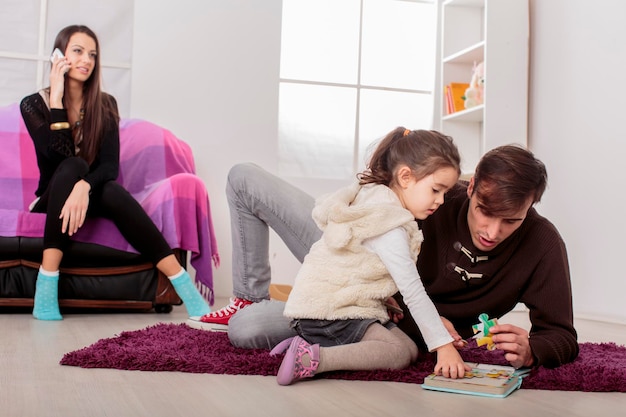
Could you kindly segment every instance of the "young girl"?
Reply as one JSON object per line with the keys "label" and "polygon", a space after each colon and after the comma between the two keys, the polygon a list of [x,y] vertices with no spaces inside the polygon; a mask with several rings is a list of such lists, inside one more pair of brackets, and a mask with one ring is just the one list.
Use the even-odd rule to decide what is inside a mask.
{"label": "young girl", "polygon": [[153,262],[159,270],[168,276],[191,316],[209,313],[210,309],[152,221],[135,199],[116,181],[119,168],[119,117],[116,100],[100,90],[100,66],[99,45],[96,35],[88,27],[73,25],[60,30],[54,44],[65,56],[53,56],[49,87],[24,98],[21,103],[22,116],[35,146],[40,177],[35,200],[31,206],[32,212],[47,213],[43,242],[43,257],[36,283],[33,316],[41,320],[62,320],[58,303],[59,266],[70,238],[84,223],[86,217],[99,216],[111,219],[131,245]]}
{"label": "young girl", "polygon": [[418,350],[414,342],[391,322],[384,302],[399,289],[430,350],[438,353],[434,372],[453,378],[462,377],[467,368],[453,344],[453,340],[424,289],[416,268],[416,261],[423,238],[416,221],[428,218],[444,201],[444,194],[457,182],[460,172],[460,159],[458,151],[450,138],[434,131],[411,131],[400,127],[389,133],[380,143],[371,157],[368,168],[358,176],[359,183],[340,190],[320,201],[313,211],[313,218],[323,232],[322,238],[314,244],[299,271],[285,307],[284,315],[290,318],[299,335],[281,342],[271,351],[272,356],[287,350],[277,375],[278,384],[285,385],[323,372],[338,370],[402,369],[417,358]]}

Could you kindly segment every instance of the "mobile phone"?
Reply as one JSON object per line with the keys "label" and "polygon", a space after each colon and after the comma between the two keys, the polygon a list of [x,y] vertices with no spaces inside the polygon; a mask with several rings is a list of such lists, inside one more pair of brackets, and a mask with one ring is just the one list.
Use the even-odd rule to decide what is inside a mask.
{"label": "mobile phone", "polygon": [[50,58],[51,62],[54,63],[55,61],[55,59],[63,59],[64,57],[64,55],[59,48],[55,48]]}
{"label": "mobile phone", "polygon": [[390,303],[384,303],[388,310],[396,314],[403,314],[403,310],[400,308]]}

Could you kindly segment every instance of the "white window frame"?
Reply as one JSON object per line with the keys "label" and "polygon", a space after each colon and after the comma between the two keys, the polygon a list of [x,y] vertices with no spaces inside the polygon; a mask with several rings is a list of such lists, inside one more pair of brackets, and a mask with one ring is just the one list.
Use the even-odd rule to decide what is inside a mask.
{"label": "white window frame", "polygon": [[[361,161],[359,160],[360,154],[360,123],[361,115],[360,111],[361,99],[361,91],[366,90],[374,90],[390,92],[396,92],[429,95],[434,98],[434,86],[436,85],[436,76],[433,77],[433,89],[425,90],[405,88],[384,87],[364,84],[361,83],[362,56],[363,16],[363,5],[365,0],[360,0],[359,32],[358,43],[357,83],[338,83],[288,78],[279,77],[279,84],[293,84],[323,86],[352,88],[356,90],[356,114],[354,130],[354,138],[352,164],[352,173],[355,174],[360,170]],[[436,0],[392,0],[395,1],[404,1],[416,3],[432,4],[435,20],[437,16],[437,7]],[[434,112],[434,99],[432,101],[432,109]],[[432,128],[432,121],[431,125],[423,128]],[[435,72],[436,66],[432,66]],[[436,60],[435,55],[432,60]]]}

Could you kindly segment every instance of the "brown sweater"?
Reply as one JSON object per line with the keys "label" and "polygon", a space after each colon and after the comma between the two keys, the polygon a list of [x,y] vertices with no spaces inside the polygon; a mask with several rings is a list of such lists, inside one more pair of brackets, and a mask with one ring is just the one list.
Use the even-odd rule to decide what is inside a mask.
{"label": "brown sweater", "polygon": [[[472,336],[471,325],[478,323],[478,314],[486,313],[491,317],[500,317],[513,309],[518,302],[524,303],[529,309],[532,326],[530,330],[530,345],[535,358],[535,365],[554,367],[573,361],[578,355],[577,335],[573,325],[573,314],[570,275],[565,245],[554,225],[531,208],[524,222],[516,232],[490,252],[481,252],[473,245],[467,224],[468,200],[465,186],[459,184],[447,193],[445,203],[435,213],[422,223],[424,240],[418,262],[418,269],[428,293],[433,300],[441,316],[450,320],[462,337]],[[399,326],[419,341],[420,337],[416,327],[406,317]],[[470,273],[483,274],[482,278],[464,281],[454,267],[458,266]],[[488,259],[479,261],[474,264],[466,254],[460,250],[458,242],[474,256],[487,256]]]}

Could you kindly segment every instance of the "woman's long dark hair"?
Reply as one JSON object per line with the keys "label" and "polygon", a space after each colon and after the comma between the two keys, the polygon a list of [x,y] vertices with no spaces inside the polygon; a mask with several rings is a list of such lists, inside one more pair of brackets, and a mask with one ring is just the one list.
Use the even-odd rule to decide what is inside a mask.
{"label": "woman's long dark hair", "polygon": [[[66,27],[59,32],[55,40],[53,48],[58,48],[62,51],[65,51],[72,35],[76,33],[83,33],[92,38],[96,45],[96,55],[92,74],[85,82],[83,88],[83,98],[82,109],[84,109],[84,118],[79,128],[80,130],[74,134],[82,134],[81,151],[79,155],[90,164],[94,161],[99,152],[103,137],[105,128],[112,118],[118,125],[119,117],[115,103],[111,96],[104,94],[101,90],[100,49],[97,37],[91,29],[83,25],[72,25]],[[69,109],[66,100],[67,95],[64,94],[63,103],[65,108]],[[66,92],[68,87],[68,81],[66,77],[65,84]]]}

